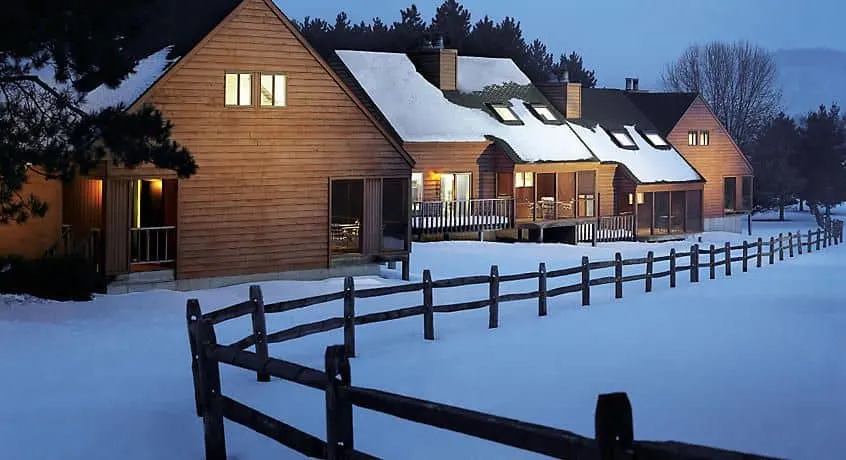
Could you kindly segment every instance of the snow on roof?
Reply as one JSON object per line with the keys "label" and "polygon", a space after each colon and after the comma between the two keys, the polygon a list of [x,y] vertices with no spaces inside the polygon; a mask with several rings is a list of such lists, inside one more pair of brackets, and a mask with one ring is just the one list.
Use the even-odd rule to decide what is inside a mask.
{"label": "snow on roof", "polygon": [[133,103],[157,81],[178,59],[168,59],[168,55],[173,46],[168,46],[139,61],[133,72],[115,88],[110,88],[105,85],[101,85],[87,94],[81,109],[87,112],[95,112],[110,107],[122,104],[127,107]]}
{"label": "snow on roof", "polygon": [[488,58],[464,56],[459,56],[457,66],[457,89],[462,92],[472,92],[481,91],[486,87],[510,82],[522,85],[532,84],[530,80],[511,59],[503,58]]}
{"label": "snow on roof", "polygon": [[[569,161],[596,159],[567,125],[548,125],[537,119],[525,106],[523,100],[511,99],[512,108],[524,124],[515,126],[503,124],[481,109],[462,106],[449,101],[441,90],[429,83],[417,70],[407,55],[398,53],[351,51],[336,51],[339,57],[403,140],[407,142],[484,142],[491,136],[506,142],[522,160],[527,162],[550,161]],[[459,61],[459,89],[475,92],[477,88],[514,81],[520,84],[529,84],[529,79],[508,59],[469,58],[461,57]]]}
{"label": "snow on roof", "polygon": [[699,175],[683,158],[674,148],[664,149],[658,149],[649,144],[633,126],[625,126],[625,129],[637,145],[638,149],[634,150],[620,148],[600,125],[589,128],[570,122],[571,127],[601,161],[615,162],[624,165],[641,183],[676,182],[693,181],[702,180]]}

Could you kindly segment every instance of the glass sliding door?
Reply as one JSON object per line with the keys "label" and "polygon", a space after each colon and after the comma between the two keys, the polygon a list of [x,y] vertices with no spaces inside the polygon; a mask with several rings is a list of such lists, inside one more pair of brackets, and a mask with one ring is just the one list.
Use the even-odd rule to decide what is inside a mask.
{"label": "glass sliding door", "polygon": [[665,235],[669,233],[670,221],[670,192],[654,192],[654,214],[653,235]]}
{"label": "glass sliding door", "polygon": [[578,205],[578,217],[596,217],[595,189],[596,171],[578,171],[576,179],[577,183]]}
{"label": "glass sliding door", "polygon": [[686,200],[686,192],[682,191],[671,192],[670,199],[670,233],[677,234],[685,233]]}
{"label": "glass sliding door", "polygon": [[383,179],[382,184],[382,248],[386,250],[404,251],[408,249],[408,183],[406,179]]}
{"label": "glass sliding door", "polygon": [[331,211],[330,226],[331,244],[330,249],[332,254],[360,253],[362,249],[361,242],[361,233],[364,210],[364,181],[360,179],[353,180],[332,180],[331,185]]}

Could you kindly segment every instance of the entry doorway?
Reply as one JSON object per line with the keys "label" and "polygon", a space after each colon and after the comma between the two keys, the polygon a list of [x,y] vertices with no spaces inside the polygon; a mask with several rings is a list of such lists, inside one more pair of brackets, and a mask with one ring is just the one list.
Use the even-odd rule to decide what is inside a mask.
{"label": "entry doorway", "polygon": [[131,183],[131,203],[132,207],[130,232],[130,264],[132,271],[144,271],[172,269],[175,263],[177,242],[176,231],[178,203],[177,199],[178,181],[174,179],[149,178],[136,180]]}

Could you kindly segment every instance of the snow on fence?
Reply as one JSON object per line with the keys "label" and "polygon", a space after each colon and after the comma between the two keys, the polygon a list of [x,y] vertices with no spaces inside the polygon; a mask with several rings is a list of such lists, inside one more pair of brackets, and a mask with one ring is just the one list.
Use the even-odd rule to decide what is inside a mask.
{"label": "snow on fence", "polygon": [[[768,264],[843,243],[843,221],[835,221],[823,231],[809,232],[804,240],[800,233],[772,237],[765,243],[760,237],[755,244],[711,246],[706,250],[694,243],[689,253],[677,253],[673,248],[667,256],[655,257],[651,250],[645,258],[624,260],[618,252],[613,260],[592,262],[584,256],[580,266],[548,271],[542,262],[537,272],[501,275],[495,265],[489,274],[433,281],[429,270],[424,270],[422,282],[356,291],[353,277],[345,278],[344,291],[265,305],[259,286],[250,286],[250,300],[203,315],[198,300],[188,300],[187,319],[197,414],[204,419],[206,460],[226,459],[224,419],[234,421],[308,456],[332,459],[371,459],[370,455],[354,450],[352,408],[356,406],[526,450],[559,458],[611,459],[623,452],[636,454],[636,458],[715,459],[760,459],[764,457],[674,442],[646,442],[633,440],[631,405],[625,392],[600,395],[597,402],[595,440],[570,432],[377,390],[351,386],[349,358],[355,357],[355,326],[423,315],[423,339],[434,340],[434,314],[489,308],[489,328],[498,328],[500,303],[538,299],[538,316],[548,315],[547,299],[570,293],[581,293],[582,306],[590,305],[591,287],[614,284],[615,298],[622,298],[624,283],[643,281],[645,292],[651,292],[654,280],[667,277],[671,288],[676,287],[678,273],[688,271],[690,283],[699,283],[700,269],[707,268],[709,279],[715,279],[717,267],[723,267],[726,276],[731,276],[734,264],[739,262],[744,273],[752,260],[759,269],[767,258]],[[321,440],[221,394],[219,368],[220,362],[255,372],[259,382],[268,382],[272,376],[326,392],[327,441]],[[267,345],[341,328],[344,332],[344,344],[327,348],[324,371],[269,357]],[[297,326],[267,335],[265,315],[290,311],[342,299],[344,303],[343,316]],[[355,314],[355,299],[377,297],[408,292],[422,292],[422,305],[362,315]],[[489,286],[489,298],[447,305],[434,305],[433,290],[484,284]],[[253,330],[251,335],[230,345],[218,345],[213,325],[251,314]],[[537,279],[537,291],[500,295],[501,283]],[[552,289],[547,288],[548,279],[581,274],[581,282]],[[645,265],[645,273],[623,276],[623,267]],[[615,275],[591,278],[591,271],[612,269]],[[654,273],[654,263],[668,262],[670,270]],[[699,262],[702,255],[707,256],[707,261]],[[246,351],[253,345],[256,352]]]}

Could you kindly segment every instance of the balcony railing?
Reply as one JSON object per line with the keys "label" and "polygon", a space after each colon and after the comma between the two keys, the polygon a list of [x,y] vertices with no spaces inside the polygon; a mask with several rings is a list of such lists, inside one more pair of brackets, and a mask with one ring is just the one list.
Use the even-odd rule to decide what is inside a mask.
{"label": "balcony railing", "polygon": [[420,234],[443,233],[478,232],[513,228],[515,221],[514,199],[509,198],[500,199],[480,199],[457,201],[440,201],[414,202],[412,209],[412,228],[414,232]]}
{"label": "balcony railing", "polygon": [[160,227],[152,227],[130,228],[131,264],[135,265],[142,264],[166,264],[175,262],[176,238],[176,227],[172,226],[164,226]]}

